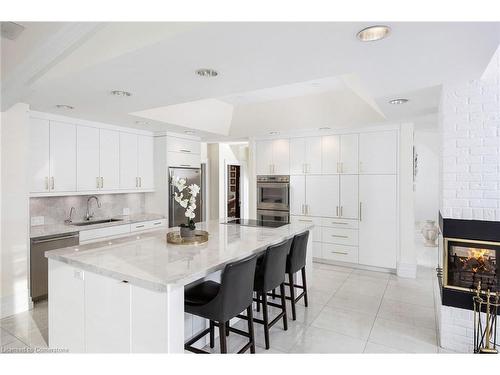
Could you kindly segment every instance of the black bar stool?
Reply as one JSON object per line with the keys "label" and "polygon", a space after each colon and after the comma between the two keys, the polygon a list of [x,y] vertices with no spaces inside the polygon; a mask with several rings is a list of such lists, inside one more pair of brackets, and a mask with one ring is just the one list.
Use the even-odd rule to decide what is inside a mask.
{"label": "black bar stool", "polygon": [[227,353],[226,328],[230,320],[246,309],[248,319],[248,333],[237,329],[230,329],[234,332],[249,338],[249,342],[237,353],[243,353],[249,349],[251,353],[255,353],[255,342],[254,338],[252,306],[253,300],[253,286],[257,257],[253,256],[226,265],[221,280],[220,284],[213,281],[206,281],[185,289],[185,312],[210,320],[210,327],[193,337],[185,343],[185,349],[195,353],[209,353],[191,346],[196,342],[210,332],[210,347],[214,348],[214,327],[217,326],[219,330],[220,346],[221,353]]}
{"label": "black bar stool", "polygon": [[[292,239],[270,246],[269,246],[263,255],[258,258],[254,282],[254,290],[257,295],[256,301],[258,308],[261,302],[263,306],[263,320],[254,318],[254,322],[264,325],[265,346],[267,350],[270,348],[269,337],[269,329],[281,319],[283,319],[284,331],[288,329],[287,322],[285,291],[285,274],[287,254],[289,253]],[[281,304],[277,304],[267,301],[267,293],[272,290],[280,286],[281,300]],[[281,312],[269,323],[268,306],[281,308]],[[240,315],[238,317],[245,319],[248,317]]]}
{"label": "black bar stool", "polygon": [[[292,315],[292,319],[296,321],[296,304],[303,296],[305,307],[308,307],[308,300],[305,268],[306,264],[307,242],[308,244],[309,231],[294,236],[290,251],[287,258],[286,267],[286,273],[288,276],[288,281],[285,285],[289,286],[290,293],[290,297],[285,297],[291,301]],[[294,274],[299,271],[301,271],[302,279],[302,285],[298,285],[294,283]],[[296,298],[295,294],[295,287],[304,290]],[[273,298],[278,297],[282,297],[275,294],[275,290],[271,294]],[[282,295],[285,293],[281,292],[279,293]]]}

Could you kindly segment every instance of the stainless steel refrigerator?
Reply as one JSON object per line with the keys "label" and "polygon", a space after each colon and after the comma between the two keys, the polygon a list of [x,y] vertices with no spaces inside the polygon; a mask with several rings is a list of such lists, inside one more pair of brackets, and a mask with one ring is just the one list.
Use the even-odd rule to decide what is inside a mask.
{"label": "stainless steel refrigerator", "polygon": [[169,167],[169,227],[175,227],[187,222],[187,218],[185,216],[185,209],[180,206],[174,199],[174,188],[171,183],[173,176],[186,179],[186,185],[195,184],[200,187],[200,193],[196,199],[195,222],[200,222],[204,220],[202,216],[203,212],[203,196],[204,186],[202,186],[202,169],[198,168],[179,168]]}

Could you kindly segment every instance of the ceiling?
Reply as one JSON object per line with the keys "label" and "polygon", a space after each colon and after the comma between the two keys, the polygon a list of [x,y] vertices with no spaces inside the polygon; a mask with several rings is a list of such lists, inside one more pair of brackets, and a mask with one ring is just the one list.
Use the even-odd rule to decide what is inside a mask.
{"label": "ceiling", "polygon": [[[8,49],[2,48],[2,63],[10,68],[2,71],[2,111],[19,100],[27,103],[36,110],[144,129],[181,131],[192,128],[206,140],[240,138],[275,129],[264,123],[259,126],[248,126],[250,117],[257,121],[274,106],[287,114],[286,105],[302,104],[305,112],[320,107],[324,109],[324,116],[319,119],[335,127],[357,126],[360,122],[396,121],[427,118],[437,111],[441,84],[479,78],[500,43],[500,23],[390,23],[392,34],[385,40],[361,44],[354,35],[368,24],[339,22],[304,23],[62,23],[45,25],[45,32],[36,33],[39,24],[21,23],[26,29],[17,40],[11,42]],[[232,117],[223,109],[225,122],[230,117],[230,126],[219,123],[216,115],[204,125],[202,117],[191,123],[158,117],[151,118],[144,124],[144,115],[152,110],[182,104],[185,110],[196,112],[192,104],[201,102],[206,107],[207,100],[218,105],[222,102],[232,106]],[[200,77],[193,73],[200,68],[214,68],[220,73],[214,78]],[[408,97],[411,102],[400,106],[388,105],[388,100],[396,97]],[[117,97],[110,95],[110,90],[130,90],[131,97]],[[286,127],[290,117],[274,118],[275,126]],[[63,111],[55,108],[56,103],[72,105],[75,110]],[[321,102],[330,100],[334,109],[330,110],[326,104],[313,104],[314,98]],[[308,126],[297,121],[294,126]],[[179,112],[178,108],[165,112]]]}

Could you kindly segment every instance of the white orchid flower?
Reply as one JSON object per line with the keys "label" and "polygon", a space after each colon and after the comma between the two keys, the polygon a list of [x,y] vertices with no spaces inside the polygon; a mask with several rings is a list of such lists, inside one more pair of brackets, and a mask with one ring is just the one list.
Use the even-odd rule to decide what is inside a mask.
{"label": "white orchid flower", "polygon": [[200,187],[199,186],[195,184],[191,184],[188,188],[189,188],[190,192],[192,195],[192,196],[196,197],[200,191]]}

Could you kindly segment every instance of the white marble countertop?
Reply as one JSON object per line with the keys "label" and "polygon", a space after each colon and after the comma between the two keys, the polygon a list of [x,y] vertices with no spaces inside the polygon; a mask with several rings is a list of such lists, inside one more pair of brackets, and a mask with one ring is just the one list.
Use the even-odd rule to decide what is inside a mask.
{"label": "white marble countertop", "polygon": [[[81,226],[77,226],[73,224],[58,223],[54,224],[49,224],[37,226],[30,226],[30,238],[40,237],[66,233],[79,232],[86,230],[115,226],[118,225],[129,224],[146,221],[164,219],[165,217],[161,215],[144,213],[145,214],[114,216],[113,219],[122,219],[119,221],[110,222]],[[97,220],[104,219],[97,217],[92,220]]]}
{"label": "white marble countertop", "polygon": [[177,228],[163,228],[149,233],[137,234],[113,240],[65,248],[46,252],[46,257],[69,264],[75,267],[119,280],[125,280],[134,285],[157,291],[166,291],[169,284],[186,285],[224,268],[225,264],[264,250],[267,246],[284,240],[313,227],[311,223],[295,223],[276,228],[252,227],[221,223],[222,220],[214,220],[197,224],[197,229],[209,231],[209,242],[199,245],[174,245],[166,242],[166,233]]}

